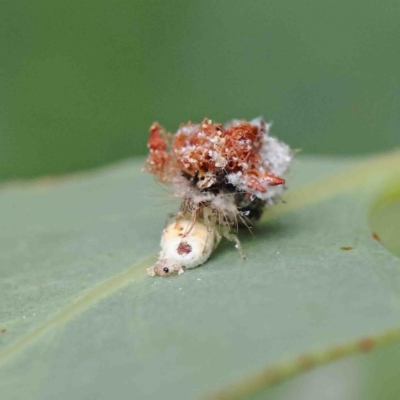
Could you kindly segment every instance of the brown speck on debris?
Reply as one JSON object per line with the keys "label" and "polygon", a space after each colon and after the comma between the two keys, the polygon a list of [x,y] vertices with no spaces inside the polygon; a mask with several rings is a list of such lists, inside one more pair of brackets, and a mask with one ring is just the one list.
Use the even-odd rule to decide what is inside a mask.
{"label": "brown speck on debris", "polygon": [[353,250],[353,247],[349,246],[345,246],[341,247],[341,251],[342,250],[346,251]]}
{"label": "brown speck on debris", "polygon": [[7,331],[7,330],[3,328],[3,329],[0,330],[0,333],[3,334]]}
{"label": "brown speck on debris", "polygon": [[375,238],[375,240],[380,242],[381,240],[380,236],[375,232],[372,232],[372,236],[374,240]]}

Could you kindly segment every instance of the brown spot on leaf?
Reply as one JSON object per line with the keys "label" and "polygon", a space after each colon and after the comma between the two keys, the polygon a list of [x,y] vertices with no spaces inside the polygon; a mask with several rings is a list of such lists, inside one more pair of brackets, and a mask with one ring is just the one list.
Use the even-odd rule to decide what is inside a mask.
{"label": "brown spot on leaf", "polygon": [[307,370],[311,368],[312,368],[315,363],[314,359],[309,355],[303,355],[298,358],[297,362],[299,366],[302,370]]}
{"label": "brown spot on leaf", "polygon": [[381,240],[380,236],[375,232],[372,232],[372,236],[374,240],[375,238],[375,240],[380,242]]}
{"label": "brown spot on leaf", "polygon": [[368,337],[363,339],[359,342],[359,346],[362,351],[368,351],[372,350],[375,346],[376,345],[376,341],[373,339]]}
{"label": "brown spot on leaf", "polygon": [[274,384],[280,381],[282,377],[278,370],[271,368],[262,373],[262,378],[263,382],[265,385],[269,385]]}
{"label": "brown spot on leaf", "polygon": [[3,328],[3,329],[0,330],[0,333],[3,334],[7,331],[7,330]]}
{"label": "brown spot on leaf", "polygon": [[344,346],[338,345],[337,345],[329,351],[329,359],[333,360],[338,359],[346,355],[346,349]]}
{"label": "brown spot on leaf", "polygon": [[186,255],[192,252],[192,247],[188,242],[184,241],[182,241],[179,245],[177,249],[177,251],[179,255]]}
{"label": "brown spot on leaf", "polygon": [[346,251],[353,250],[353,247],[349,246],[345,246],[341,247],[341,251],[342,250]]}

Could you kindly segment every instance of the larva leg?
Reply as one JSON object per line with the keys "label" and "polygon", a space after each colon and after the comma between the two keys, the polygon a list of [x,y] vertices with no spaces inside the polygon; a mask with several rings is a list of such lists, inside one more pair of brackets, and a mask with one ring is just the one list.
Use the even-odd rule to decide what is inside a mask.
{"label": "larva leg", "polygon": [[216,227],[216,222],[211,209],[207,207],[203,210],[204,220],[205,223],[207,227],[208,235],[207,242],[209,243],[213,243],[213,251],[215,250],[220,242],[222,237],[219,231]]}
{"label": "larva leg", "polygon": [[196,224],[196,223],[198,219],[198,211],[193,211],[195,212],[192,212],[191,220],[190,224],[186,229],[183,235],[183,238],[185,238],[192,230]]}
{"label": "larva leg", "polygon": [[215,230],[209,229],[212,227],[207,227],[207,236],[205,242],[204,240],[204,244],[202,254],[205,254],[208,250],[208,249],[212,248],[212,251],[214,251],[217,245],[215,243]]}
{"label": "larva leg", "polygon": [[213,237],[214,243],[213,250],[215,250],[219,244],[222,238],[221,234],[220,233],[217,229],[214,229],[214,233]]}
{"label": "larva leg", "polygon": [[244,259],[246,259],[246,257],[241,244],[237,236],[229,231],[229,227],[228,226],[221,228],[221,232],[222,234],[227,240],[232,241],[236,243],[235,247],[238,249],[240,256]]}
{"label": "larva leg", "polygon": [[[179,224],[179,222],[183,219],[185,215],[184,212],[180,211],[178,211],[180,212],[176,214],[175,221],[175,228],[177,228]],[[172,214],[171,214],[169,215],[174,215]]]}

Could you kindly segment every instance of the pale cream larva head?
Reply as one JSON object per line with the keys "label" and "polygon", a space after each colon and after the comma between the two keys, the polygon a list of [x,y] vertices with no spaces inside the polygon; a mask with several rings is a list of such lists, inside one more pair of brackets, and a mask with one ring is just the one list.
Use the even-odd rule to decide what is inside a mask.
{"label": "pale cream larva head", "polygon": [[183,267],[169,259],[163,259],[158,261],[157,261],[155,265],[147,269],[148,273],[148,275],[153,277],[156,276],[160,276],[164,277],[175,274],[180,274],[184,272]]}

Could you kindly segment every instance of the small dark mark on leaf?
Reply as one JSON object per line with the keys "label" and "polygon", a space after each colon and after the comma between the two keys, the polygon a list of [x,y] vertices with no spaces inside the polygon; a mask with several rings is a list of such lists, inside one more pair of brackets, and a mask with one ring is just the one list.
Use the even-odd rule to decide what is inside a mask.
{"label": "small dark mark on leaf", "polygon": [[381,240],[380,236],[375,232],[372,232],[372,236],[375,240],[380,242]]}
{"label": "small dark mark on leaf", "polygon": [[3,328],[3,329],[0,330],[0,333],[3,334],[7,331],[7,330]]}
{"label": "small dark mark on leaf", "polygon": [[341,251],[342,250],[346,251],[353,250],[353,247],[349,246],[345,246],[341,247]]}

